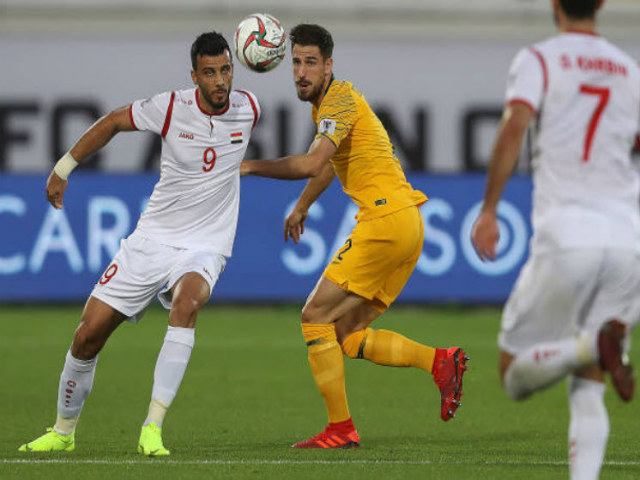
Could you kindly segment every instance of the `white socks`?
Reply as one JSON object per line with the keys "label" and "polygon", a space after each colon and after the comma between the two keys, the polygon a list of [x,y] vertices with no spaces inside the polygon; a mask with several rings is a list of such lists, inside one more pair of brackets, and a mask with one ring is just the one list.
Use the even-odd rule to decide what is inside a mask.
{"label": "white socks", "polygon": [[73,357],[68,350],[66,357],[64,367],[60,377],[57,408],[57,420],[54,428],[59,434],[68,435],[72,433],[76,425],[85,400],[91,391],[94,379],[96,365],[98,357],[88,360],[80,360]]}
{"label": "white socks", "polygon": [[609,420],[604,401],[605,384],[599,382],[571,376],[569,380],[570,413],[569,442],[570,480],[597,480],[599,475],[606,448],[609,432]]}
{"label": "white socks", "polygon": [[[194,343],[194,329],[169,326],[155,367],[152,397],[147,418],[143,425],[147,425],[153,420],[160,428],[166,412],[174,398],[180,385],[186,369]],[[54,428],[59,434],[70,435],[74,430],[85,401],[92,389],[98,356],[90,360],[80,360],[73,357],[68,350],[63,370],[60,377],[57,408],[57,420]]]}
{"label": "white socks", "polygon": [[190,358],[195,339],[195,330],[191,328],[185,328],[169,326],[160,352],[157,361],[154,374],[154,381],[148,415],[143,425],[147,425],[151,422],[155,422],[160,428],[165,415],[175,396],[180,385]]}
{"label": "white socks", "polygon": [[581,336],[581,337],[534,345],[516,356],[504,375],[504,388],[509,397],[514,400],[524,399],[534,392],[548,387],[570,374],[577,368],[591,363],[596,360],[595,343],[591,337]]}

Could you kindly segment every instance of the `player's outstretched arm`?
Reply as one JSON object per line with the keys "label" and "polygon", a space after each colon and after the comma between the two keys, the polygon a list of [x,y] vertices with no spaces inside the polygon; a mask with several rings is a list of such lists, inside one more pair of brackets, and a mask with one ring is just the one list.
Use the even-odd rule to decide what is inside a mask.
{"label": "player's outstretched arm", "polygon": [[335,171],[330,163],[327,163],[319,174],[309,179],[293,209],[286,217],[284,227],[284,238],[285,242],[289,240],[289,236],[297,244],[301,235],[304,233],[304,221],[306,220],[309,208],[320,195],[331,183],[335,175]]}
{"label": "player's outstretched arm", "polygon": [[314,177],[320,174],[337,148],[332,141],[325,137],[317,137],[311,145],[306,154],[296,155],[281,158],[274,160],[244,160],[241,165],[240,172],[241,175],[252,175],[280,179],[291,180],[295,180]]}
{"label": "player's outstretched arm", "polygon": [[46,187],[47,199],[55,208],[59,209],[63,207],[63,197],[68,183],[67,179],[72,170],[80,164],[86,158],[105,146],[118,132],[135,130],[135,126],[131,122],[129,114],[129,105],[113,111],[99,119],[82,135],[71,149],[56,164],[47,181]]}
{"label": "player's outstretched arm", "polygon": [[516,167],[523,138],[533,113],[529,107],[522,103],[513,103],[505,107],[492,152],[483,204],[480,214],[474,225],[471,235],[474,246],[481,260],[494,259],[496,255],[495,249],[499,236],[497,220],[497,206],[506,183]]}

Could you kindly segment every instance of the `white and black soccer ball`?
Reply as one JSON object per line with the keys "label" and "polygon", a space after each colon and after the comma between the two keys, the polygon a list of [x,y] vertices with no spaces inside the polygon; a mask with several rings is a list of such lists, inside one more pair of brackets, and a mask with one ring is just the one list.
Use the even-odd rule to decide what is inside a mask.
{"label": "white and black soccer ball", "polygon": [[236,30],[234,41],[236,56],[244,66],[256,72],[265,72],[273,69],[281,63],[285,56],[286,48],[286,33],[280,22],[272,16],[264,13],[256,13],[246,17],[241,21]]}

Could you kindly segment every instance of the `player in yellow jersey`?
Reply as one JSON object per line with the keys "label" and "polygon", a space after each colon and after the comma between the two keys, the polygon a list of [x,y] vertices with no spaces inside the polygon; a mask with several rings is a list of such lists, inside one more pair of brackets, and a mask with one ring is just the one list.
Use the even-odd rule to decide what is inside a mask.
{"label": "player in yellow jersey", "polygon": [[333,41],[329,31],[318,25],[300,24],[290,31],[294,78],[299,99],[313,104],[312,116],[318,132],[307,153],[269,161],[243,161],[241,174],[284,179],[309,179],[294,208],[285,220],[284,237],[298,243],[309,207],[328,186],[337,173],[344,190],[359,207],[357,223],[343,247],[337,252],[308,298],[302,312],[302,332],[308,348],[308,359],[315,381],[327,407],[329,424],[320,434],[292,445],[297,448],[351,448],[359,446],[360,440],[350,415],[346,397],[343,354],[351,358],[365,359],[380,365],[419,368],[431,372],[441,394],[441,418],[446,421],[453,417],[462,396],[462,378],[467,358],[462,348],[439,349],[421,345],[395,332],[370,329],[369,325],[397,298],[413,270],[423,247],[424,224],[418,207],[427,201],[427,197],[408,183],[384,128],[361,94],[351,83],[334,79],[332,72]]}

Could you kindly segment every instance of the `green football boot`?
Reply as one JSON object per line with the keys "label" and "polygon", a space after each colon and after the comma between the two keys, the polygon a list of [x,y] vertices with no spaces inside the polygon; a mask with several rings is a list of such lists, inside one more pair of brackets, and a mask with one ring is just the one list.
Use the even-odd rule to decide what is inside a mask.
{"label": "green football boot", "polygon": [[157,456],[166,456],[170,454],[170,451],[165,448],[163,444],[161,435],[162,431],[155,422],[152,422],[148,425],[142,427],[138,447],[138,453],[152,457]]}
{"label": "green football boot", "polygon": [[29,443],[21,445],[18,450],[21,452],[45,452],[64,451],[69,452],[74,450],[75,446],[74,437],[74,433],[67,435],[58,434],[53,428],[47,428],[46,433]]}

